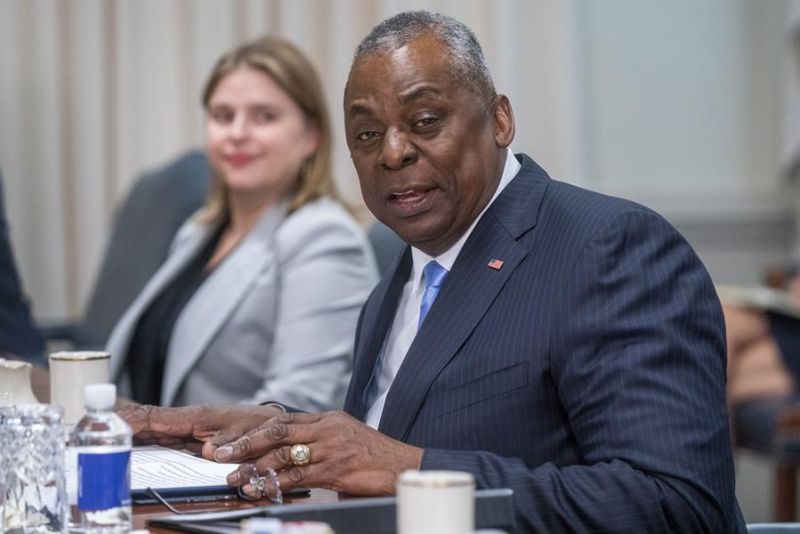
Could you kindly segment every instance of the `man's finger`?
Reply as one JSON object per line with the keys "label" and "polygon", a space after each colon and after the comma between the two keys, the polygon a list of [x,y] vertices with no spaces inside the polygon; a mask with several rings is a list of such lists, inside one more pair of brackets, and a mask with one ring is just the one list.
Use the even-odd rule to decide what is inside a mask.
{"label": "man's finger", "polygon": [[237,486],[242,485],[242,482],[244,482],[242,474],[240,472],[241,467],[229,473],[226,477],[226,483],[230,486]]}
{"label": "man's finger", "polygon": [[[246,495],[252,499],[260,499],[264,496],[258,491],[249,483],[242,487],[242,492]],[[236,485],[235,483],[230,485]]]}
{"label": "man's finger", "polygon": [[275,418],[280,422],[291,424],[293,423],[302,424],[310,424],[318,422],[327,416],[328,412],[290,412],[278,414]]}
{"label": "man's finger", "polygon": [[200,417],[199,411],[202,407],[196,406],[170,408],[172,407],[152,407],[149,412],[147,424],[143,430],[148,430],[152,432],[177,436],[188,436],[192,435],[195,423]]}
{"label": "man's finger", "polygon": [[276,472],[293,466],[293,462],[291,456],[291,446],[282,446],[271,451],[266,455],[258,459],[255,463],[259,473],[264,473],[270,468],[274,469]]}
{"label": "man's finger", "polygon": [[302,466],[296,466],[277,472],[280,487],[282,491],[288,491],[297,488],[308,487],[306,488],[319,487],[325,487],[324,480],[325,472],[327,468],[325,464],[311,464]]}
{"label": "man's finger", "polygon": [[164,447],[179,450],[183,449],[188,448],[191,441],[178,437],[172,437],[168,438],[160,438],[155,441],[155,444]]}
{"label": "man's finger", "polygon": [[[313,482],[314,475],[319,469],[317,466],[311,465],[305,466],[294,466],[277,472],[280,487],[283,492],[297,487],[314,487]],[[247,490],[252,488],[249,480],[246,480],[243,474],[243,468],[240,468],[227,475],[226,482],[231,486],[242,486],[243,491],[250,496],[254,495]]]}
{"label": "man's finger", "polygon": [[153,443],[157,439],[156,435],[150,432],[141,432],[133,435],[134,444],[148,444]]}
{"label": "man's finger", "polygon": [[184,437],[176,436],[167,436],[159,434],[149,433],[145,434],[140,434],[135,437],[135,443],[138,445],[160,445],[173,447],[178,446],[183,446],[188,441]]}
{"label": "man's finger", "polygon": [[308,443],[316,441],[314,433],[315,429],[311,424],[296,424],[296,418],[291,416],[312,414],[285,414],[272,419],[236,440],[217,448],[214,454],[214,459],[219,462],[239,462],[247,459],[265,455],[277,447],[299,443]]}
{"label": "man's finger", "polygon": [[202,447],[202,456],[207,459],[215,460],[215,451],[220,447],[236,440],[240,434],[236,432],[226,432],[217,434],[205,441]]}
{"label": "man's finger", "polygon": [[[290,454],[291,446],[284,446],[275,449],[258,459],[255,463],[256,468],[259,475],[264,475],[270,468],[277,472],[292,467],[293,463]],[[237,485],[241,484],[242,477],[241,473],[248,468],[241,468],[231,473],[227,477],[227,483],[230,485]]]}
{"label": "man's finger", "polygon": [[185,449],[195,454],[202,454],[203,444],[199,442],[192,440],[186,440],[185,443]]}
{"label": "man's finger", "polygon": [[153,406],[143,405],[120,399],[115,409],[118,415],[124,419],[131,427],[134,434],[144,431],[148,431],[148,421],[149,413]]}

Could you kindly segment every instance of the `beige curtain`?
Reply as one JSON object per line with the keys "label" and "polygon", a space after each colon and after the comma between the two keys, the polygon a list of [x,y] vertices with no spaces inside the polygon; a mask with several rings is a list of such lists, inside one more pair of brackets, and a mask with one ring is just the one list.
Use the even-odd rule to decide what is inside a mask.
{"label": "beige curtain", "polygon": [[360,192],[342,137],[341,96],[354,46],[376,22],[397,11],[420,7],[454,15],[470,25],[481,39],[501,90],[511,92],[520,127],[516,149],[534,150],[551,168],[574,176],[568,164],[574,160],[570,93],[562,88],[569,83],[572,48],[569,2],[481,1],[424,2],[324,0],[3,0],[0,4],[0,160],[18,264],[37,317],[79,316],[92,285],[107,239],[114,208],[135,178],[144,170],[165,163],[184,150],[202,145],[202,116],[199,103],[199,91],[216,57],[237,43],[270,32],[290,38],[311,56],[325,83],[336,131],[335,172],[340,188],[349,200],[360,204]]}

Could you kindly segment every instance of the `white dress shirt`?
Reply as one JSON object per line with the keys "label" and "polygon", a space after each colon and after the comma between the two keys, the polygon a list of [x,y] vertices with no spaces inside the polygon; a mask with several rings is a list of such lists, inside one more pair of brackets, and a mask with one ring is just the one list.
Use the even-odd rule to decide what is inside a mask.
{"label": "white dress shirt", "polygon": [[507,154],[501,179],[496,190],[489,203],[455,244],[439,256],[433,257],[412,246],[413,267],[411,275],[403,289],[394,320],[386,338],[377,364],[376,370],[367,388],[375,391],[373,400],[366,417],[366,424],[377,429],[381,418],[387,394],[400,367],[417,333],[421,300],[425,289],[422,277],[424,267],[430,261],[435,260],[449,272],[452,268],[464,244],[480,219],[498,196],[519,171],[521,166],[509,147]]}

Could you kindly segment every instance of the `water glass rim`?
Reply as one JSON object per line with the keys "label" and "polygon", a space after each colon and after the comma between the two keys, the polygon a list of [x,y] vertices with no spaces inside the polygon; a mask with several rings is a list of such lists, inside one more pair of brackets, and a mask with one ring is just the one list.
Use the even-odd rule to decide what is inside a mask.
{"label": "water glass rim", "polygon": [[42,404],[18,404],[12,405],[0,406],[0,420],[11,419],[32,419],[30,418],[46,420],[49,422],[60,422],[63,418],[64,408],[58,405]]}

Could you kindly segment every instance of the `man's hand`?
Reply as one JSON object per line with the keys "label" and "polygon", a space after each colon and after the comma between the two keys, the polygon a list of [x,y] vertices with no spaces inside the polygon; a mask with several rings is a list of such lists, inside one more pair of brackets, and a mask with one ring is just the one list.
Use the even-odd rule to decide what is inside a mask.
{"label": "man's hand", "polygon": [[[317,487],[357,495],[394,495],[397,476],[406,469],[418,469],[421,464],[423,449],[411,446],[390,438],[369,427],[343,412],[320,413],[287,413],[271,419],[231,443],[217,448],[214,457],[218,462],[240,462],[260,455],[256,463],[259,473],[264,473],[270,467],[277,471],[281,488],[286,490],[298,487]],[[291,445],[306,444],[311,451],[309,464],[294,465],[290,455]],[[228,484],[240,485],[239,471],[235,471],[228,476]]]}
{"label": "man's hand", "polygon": [[193,406],[177,408],[164,408],[125,401],[117,404],[117,413],[131,425],[136,444],[155,444],[175,448],[184,448],[196,452],[201,452],[205,458],[213,459],[215,450],[219,445],[236,440],[283,411],[273,406],[233,406],[227,407]]}

